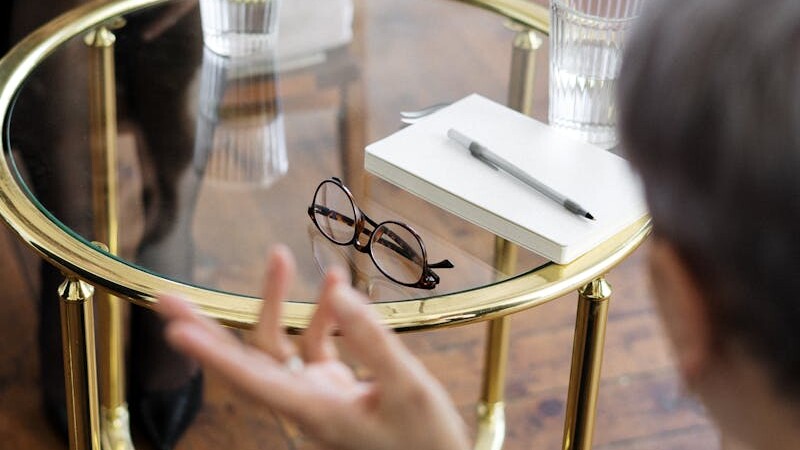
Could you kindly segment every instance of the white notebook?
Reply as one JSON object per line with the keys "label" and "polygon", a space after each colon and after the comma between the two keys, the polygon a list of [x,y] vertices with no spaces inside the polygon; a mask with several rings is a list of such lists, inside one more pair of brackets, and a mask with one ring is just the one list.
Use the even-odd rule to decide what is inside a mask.
{"label": "white notebook", "polygon": [[[627,161],[618,156],[574,138],[547,125],[476,94],[472,94],[408,127],[366,147],[365,167],[368,171],[450,212],[560,264],[572,261],[647,214],[640,183]],[[468,150],[446,136],[450,128],[459,130],[543,183],[581,205],[595,217],[593,221],[569,212],[564,207],[508,174],[493,169],[471,156]]]}

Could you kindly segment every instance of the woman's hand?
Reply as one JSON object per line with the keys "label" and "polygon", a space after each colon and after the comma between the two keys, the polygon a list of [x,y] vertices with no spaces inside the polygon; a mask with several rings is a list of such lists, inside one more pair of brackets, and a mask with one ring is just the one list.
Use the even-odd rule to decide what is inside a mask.
{"label": "woman's hand", "polygon": [[[259,322],[255,329],[251,345],[244,344],[216,323],[199,315],[180,299],[163,296],[157,309],[168,319],[167,338],[174,346],[199,360],[208,369],[215,370],[235,386],[298,424],[308,436],[336,449],[439,449],[444,450],[465,449],[469,447],[463,423],[442,387],[408,351],[394,334],[384,328],[371,308],[366,305],[364,297],[349,286],[342,271],[332,270],[326,276],[318,301],[318,307],[297,348],[289,340],[280,324],[282,302],[295,273],[290,251],[279,246],[270,255],[264,289],[264,300]],[[373,378],[367,381],[357,379],[352,370],[339,359],[331,334],[335,327],[340,333],[341,344],[371,372]]]}

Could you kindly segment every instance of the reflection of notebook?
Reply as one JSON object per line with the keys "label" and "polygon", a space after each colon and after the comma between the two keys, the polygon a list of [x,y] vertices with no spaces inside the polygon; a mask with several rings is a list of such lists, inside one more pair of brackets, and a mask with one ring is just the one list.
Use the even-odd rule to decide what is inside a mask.
{"label": "reflection of notebook", "polygon": [[[365,165],[367,170],[451,212],[558,263],[570,262],[644,216],[646,208],[638,179],[624,159],[599,148],[575,139],[531,118],[477,95],[473,94],[367,147]],[[587,208],[598,220],[592,221],[579,217],[504,172],[493,170],[471,156],[467,150],[446,136],[449,128],[460,130],[547,185]]]}
{"label": "reflection of notebook", "polygon": [[281,70],[288,70],[320,62],[324,59],[324,51],[349,43],[353,37],[352,21],[354,8],[352,0],[291,0],[280,2],[277,53]]}

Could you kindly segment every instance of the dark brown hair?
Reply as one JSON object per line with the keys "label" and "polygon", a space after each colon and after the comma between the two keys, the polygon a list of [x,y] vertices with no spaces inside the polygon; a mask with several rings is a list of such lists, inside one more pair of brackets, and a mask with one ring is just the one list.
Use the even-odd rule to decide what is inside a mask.
{"label": "dark brown hair", "polygon": [[736,340],[766,364],[781,386],[800,394],[800,301],[796,281],[800,272],[800,0],[669,0],[655,3],[646,12],[628,46],[619,82],[621,138],[627,154],[642,175],[656,231],[676,246],[708,294],[714,334],[722,343]]}

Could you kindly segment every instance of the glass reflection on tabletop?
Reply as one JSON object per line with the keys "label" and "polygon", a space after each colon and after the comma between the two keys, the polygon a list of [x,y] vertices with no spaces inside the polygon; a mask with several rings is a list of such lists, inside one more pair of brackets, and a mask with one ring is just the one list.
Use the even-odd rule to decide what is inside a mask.
{"label": "glass reflection on tabletop", "polygon": [[280,103],[277,95],[274,51],[248,57],[226,57],[218,55],[206,47],[204,48],[198,97],[195,162],[195,167],[206,175],[204,179],[230,185],[252,184],[266,187],[272,184],[289,170],[284,126]]}
{"label": "glass reflection on tabletop", "polygon": [[[199,13],[196,9],[164,33],[145,41],[141,29],[165,12],[164,4],[125,15],[127,26],[114,30],[117,77],[120,259],[159,276],[205,288],[253,296],[260,295],[265,253],[277,242],[288,244],[298,259],[298,279],[288,297],[302,302],[316,298],[322,269],[336,263],[364,273],[355,279],[375,302],[443,295],[489,284],[543,264],[539,258],[521,250],[517,270],[502,275],[493,269],[494,236],[364,172],[363,147],[399,129],[401,112],[479,92],[497,101],[505,97],[508,74],[507,48],[512,35],[493,14],[458,3],[447,2],[370,0],[294,0],[281,2],[277,47],[246,57],[224,57],[204,49]],[[88,49],[80,35],[45,59],[26,81],[11,112],[8,134],[24,181],[36,200],[67,229],[91,241],[92,206],[86,78]],[[441,280],[434,291],[404,288],[385,278],[368,259],[332,245],[335,253],[321,260],[318,240],[309,238],[307,208],[318,181],[333,176],[341,178],[370,217],[402,221],[424,237],[426,250],[435,262],[446,256],[456,267],[439,273]],[[430,22],[446,14],[458,20]],[[465,30],[487,31],[460,35]]]}
{"label": "glass reflection on tabletop", "polygon": [[[353,247],[343,247],[335,244],[322,235],[312,224],[307,227],[314,263],[322,277],[329,268],[340,267],[345,269],[350,275],[352,285],[365,293],[373,301],[389,301],[407,299],[419,297],[421,293],[419,290],[407,287],[393,282],[388,279],[375,268],[367,254],[360,252]],[[424,290],[425,295],[438,295],[437,289]]]}

